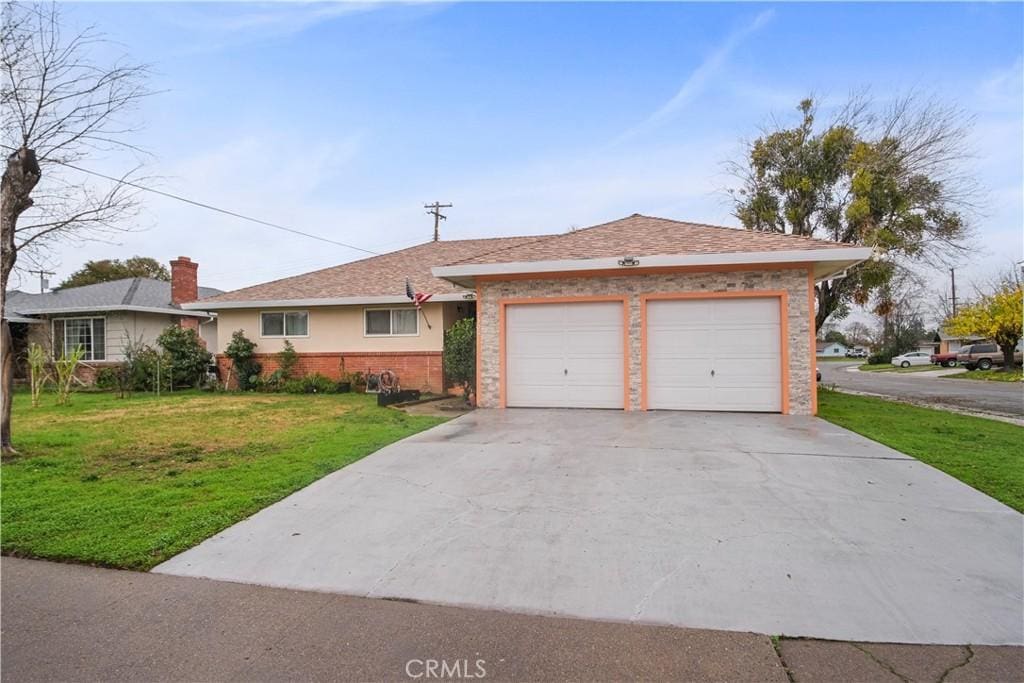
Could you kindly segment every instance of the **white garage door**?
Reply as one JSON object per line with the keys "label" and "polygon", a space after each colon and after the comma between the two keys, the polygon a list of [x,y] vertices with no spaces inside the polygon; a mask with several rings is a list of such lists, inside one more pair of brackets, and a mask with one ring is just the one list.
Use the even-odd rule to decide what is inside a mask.
{"label": "white garage door", "polygon": [[507,305],[506,310],[506,404],[511,407],[558,407],[623,408],[623,307],[618,301],[587,303]]}
{"label": "white garage door", "polygon": [[779,300],[775,298],[737,298],[733,299],[697,299],[649,301],[647,307],[647,406],[652,409],[779,412],[781,407],[780,334]]}

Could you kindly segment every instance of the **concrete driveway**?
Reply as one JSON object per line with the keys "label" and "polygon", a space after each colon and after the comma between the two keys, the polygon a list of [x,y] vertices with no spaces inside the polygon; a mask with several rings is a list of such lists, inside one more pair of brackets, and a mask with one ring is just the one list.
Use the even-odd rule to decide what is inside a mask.
{"label": "concrete driveway", "polygon": [[835,639],[919,643],[1018,644],[1024,642],[1022,604],[1024,520],[1020,514],[929,466],[815,418],[770,415],[544,410],[478,411],[390,446],[319,481],[154,569],[158,572],[259,584],[528,612]]}

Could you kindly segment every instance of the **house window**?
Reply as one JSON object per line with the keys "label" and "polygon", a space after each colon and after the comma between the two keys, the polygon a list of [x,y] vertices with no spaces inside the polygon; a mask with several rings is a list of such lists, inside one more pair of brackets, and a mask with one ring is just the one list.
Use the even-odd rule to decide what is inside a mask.
{"label": "house window", "polygon": [[413,308],[397,308],[393,309],[365,309],[364,332],[365,336],[415,336],[419,335],[417,310]]}
{"label": "house window", "polygon": [[261,337],[308,337],[308,311],[285,311],[283,312],[261,312]]}
{"label": "house window", "polygon": [[53,324],[54,358],[60,358],[71,352],[80,345],[84,351],[83,361],[100,361],[105,359],[105,318],[99,317],[88,317],[84,318],[70,318],[54,319]]}

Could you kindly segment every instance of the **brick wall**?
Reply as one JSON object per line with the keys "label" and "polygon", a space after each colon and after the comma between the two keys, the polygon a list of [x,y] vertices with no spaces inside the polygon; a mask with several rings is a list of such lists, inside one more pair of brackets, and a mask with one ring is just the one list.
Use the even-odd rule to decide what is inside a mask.
{"label": "brick wall", "polygon": [[[345,372],[378,373],[385,368],[395,372],[403,389],[414,389],[439,393],[444,390],[441,352],[425,351],[377,352],[300,353],[294,372],[295,377],[316,372],[336,380],[341,378],[343,357]],[[257,354],[256,359],[262,366],[262,376],[267,376],[279,367],[276,354]],[[232,360],[223,355],[217,355],[217,361],[221,379],[225,379]],[[232,377],[232,386],[238,386]]]}
{"label": "brick wall", "polygon": [[565,278],[488,282],[480,283],[480,300],[477,304],[481,353],[478,382],[478,404],[482,407],[500,406],[499,373],[499,300],[513,298],[601,295],[625,295],[629,297],[630,313],[630,408],[636,411],[640,408],[641,371],[640,354],[640,293],[715,292],[753,290],[786,290],[788,294],[789,378],[789,412],[793,414],[812,414],[815,409],[815,387],[812,375],[811,326],[813,322],[813,311],[809,311],[809,291],[808,270],[786,269],[705,273],[683,272],[679,273],[585,278]]}

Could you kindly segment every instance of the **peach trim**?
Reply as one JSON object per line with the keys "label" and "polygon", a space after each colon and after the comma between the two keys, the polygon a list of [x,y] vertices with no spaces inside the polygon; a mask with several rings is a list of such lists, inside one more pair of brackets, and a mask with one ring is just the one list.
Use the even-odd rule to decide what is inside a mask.
{"label": "peach trim", "polygon": [[663,274],[724,272],[747,271],[800,270],[807,268],[807,263],[775,263],[773,264],[733,264],[698,266],[668,266],[601,269],[582,271],[555,271],[549,272],[478,275],[473,279],[477,282],[532,280],[626,276]]}
{"label": "peach trim", "polygon": [[481,288],[477,284],[476,289],[475,329],[476,341],[476,348],[474,388],[473,404],[479,407],[479,386],[482,379],[481,368],[482,357],[481,350],[481,319],[483,311],[483,305],[481,295]]}
{"label": "peach trim", "polygon": [[810,392],[811,402],[811,414],[816,415],[818,411],[816,352],[816,339],[815,286],[813,269],[808,269],[808,317],[810,333],[810,345],[809,349],[810,359],[810,378],[811,388]]}
{"label": "peach trim", "polygon": [[623,410],[628,411],[629,407],[629,297],[625,295],[619,296],[593,296],[532,297],[503,299],[499,300],[499,356],[500,360],[499,375],[499,399],[501,408],[507,408],[506,376],[507,372],[506,342],[506,306],[511,305],[525,305],[571,303],[614,302],[620,302],[623,306],[623,322],[624,326],[623,335],[623,373],[624,385]]}
{"label": "peach trim", "polygon": [[644,294],[640,295],[641,333],[641,410],[648,410],[647,383],[647,302],[653,300],[709,299],[728,298],[760,298],[775,297],[779,299],[780,315],[780,378],[781,388],[780,405],[782,414],[789,414],[789,368],[788,329],[788,292],[784,290],[744,290],[740,291],[714,292],[683,292]]}

